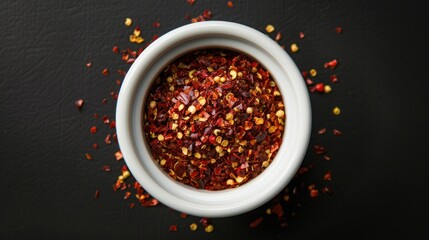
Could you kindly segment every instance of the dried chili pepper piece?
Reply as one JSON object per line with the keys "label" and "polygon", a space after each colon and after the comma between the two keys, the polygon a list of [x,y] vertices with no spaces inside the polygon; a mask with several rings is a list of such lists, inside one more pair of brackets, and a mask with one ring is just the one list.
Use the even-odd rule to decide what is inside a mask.
{"label": "dried chili pepper piece", "polygon": [[261,224],[263,222],[264,218],[263,217],[259,217],[257,218],[250,223],[249,227],[251,228],[255,228]]}

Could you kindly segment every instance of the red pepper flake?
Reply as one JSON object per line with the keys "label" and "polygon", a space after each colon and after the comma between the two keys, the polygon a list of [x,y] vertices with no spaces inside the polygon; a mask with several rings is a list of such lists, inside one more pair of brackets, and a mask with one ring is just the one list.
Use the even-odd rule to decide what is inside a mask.
{"label": "red pepper flake", "polygon": [[120,76],[125,76],[126,75],[126,71],[119,69],[117,71]]}
{"label": "red pepper flake", "polygon": [[128,199],[131,195],[131,192],[127,191],[124,196],[124,200]]}
{"label": "red pepper flake", "polygon": [[104,76],[108,76],[109,75],[109,71],[108,68],[104,68],[102,71],[102,73]]}
{"label": "red pepper flake", "polygon": [[172,232],[177,232],[178,230],[178,229],[177,225],[170,225],[169,230]]}
{"label": "red pepper flake", "polygon": [[135,207],[135,203],[134,202],[129,204],[129,208],[131,208],[131,209]]}
{"label": "red pepper flake", "polygon": [[335,31],[337,34],[341,34],[343,32],[342,27],[338,26],[339,27],[335,27]]}
{"label": "red pepper flake", "polygon": [[123,159],[123,156],[120,150],[118,150],[118,151],[114,153],[114,155],[117,161],[119,161]]}
{"label": "red pepper flake", "polygon": [[342,134],[342,132],[341,131],[337,129],[333,129],[333,134],[336,136],[341,136]]}
{"label": "red pepper flake", "polygon": [[93,116],[96,120],[97,119],[99,118],[99,114],[98,113],[94,113]]}
{"label": "red pepper flake", "polygon": [[97,131],[97,127],[96,126],[92,126],[90,129],[90,133],[93,134],[95,134]]}
{"label": "red pepper flake", "polygon": [[325,133],[326,132],[326,128],[321,128],[323,129],[318,130],[318,134],[321,135]]}
{"label": "red pepper flake", "polygon": [[278,204],[275,204],[271,211],[273,213],[277,215],[278,219],[282,218],[284,214],[283,207],[280,203],[276,203]]}
{"label": "red pepper flake", "polygon": [[284,228],[288,227],[288,223],[286,221],[282,221],[284,222],[281,222],[280,227]]}
{"label": "red pepper flake", "polygon": [[338,82],[338,77],[334,74],[330,76],[330,79],[332,83],[334,83]]}
{"label": "red pepper flake", "polygon": [[275,37],[274,40],[276,41],[280,41],[282,39],[282,35],[281,32],[278,32]]}
{"label": "red pepper flake", "polygon": [[95,142],[92,146],[92,147],[94,150],[98,150],[99,149],[99,145],[96,143]]}
{"label": "red pepper flake", "polygon": [[315,91],[320,92],[318,93],[323,93],[325,88],[325,87],[323,83],[319,83],[315,85]]}
{"label": "red pepper flake", "polygon": [[122,82],[120,81],[122,80],[116,79],[116,83],[119,87],[120,86]]}
{"label": "red pepper flake", "polygon": [[118,54],[120,51],[118,46],[114,46],[112,49],[112,52],[116,54]]}
{"label": "red pepper flake", "polygon": [[111,135],[109,134],[107,134],[104,140],[106,144],[109,144],[107,145],[111,144]]}
{"label": "red pepper flake", "polygon": [[208,9],[207,9],[203,11],[202,15],[205,20],[211,19],[213,14],[212,15],[212,11]]}
{"label": "red pepper flake", "polygon": [[86,153],[85,156],[87,160],[92,160],[93,159],[91,154],[90,153]]}
{"label": "red pepper flake", "polygon": [[322,193],[330,195],[334,194],[333,193],[332,189],[329,187],[326,186],[322,188]]}
{"label": "red pepper flake", "polygon": [[161,26],[160,22],[156,21],[154,22],[153,22],[152,26],[155,28],[159,28]]}
{"label": "red pepper flake", "polygon": [[88,62],[84,65],[88,68],[90,68],[92,65],[92,63],[90,62]]}
{"label": "red pepper flake", "polygon": [[204,217],[200,219],[200,223],[205,227],[207,227],[209,224],[209,219],[205,217]]}
{"label": "red pepper flake", "polygon": [[326,155],[323,156],[324,160],[329,161],[332,159],[328,156]]}
{"label": "red pepper flake", "polygon": [[310,193],[310,197],[313,198],[315,198],[319,196],[319,191],[317,189],[313,188],[314,189],[311,189],[309,193]]}
{"label": "red pepper flake", "polygon": [[84,104],[84,100],[83,99],[79,99],[75,101],[75,104],[76,108],[80,111],[82,108]]}
{"label": "red pepper flake", "polygon": [[187,218],[188,216],[188,214],[183,212],[180,214],[181,219],[182,218]]}
{"label": "red pepper flake", "polygon": [[333,69],[337,67],[338,63],[339,62],[335,59],[334,59],[330,61],[325,63],[324,66],[324,68],[329,68]]}
{"label": "red pepper flake", "polygon": [[100,194],[100,191],[98,190],[96,190],[94,196],[96,200],[99,196]]}
{"label": "red pepper flake", "polygon": [[305,34],[302,32],[299,33],[299,38],[302,39],[305,37]]}
{"label": "red pepper flake", "polygon": [[193,5],[196,1],[197,0],[187,0],[187,2],[189,5]]}
{"label": "red pepper flake", "polygon": [[331,177],[332,177],[331,171],[327,171],[324,175],[324,180],[327,181],[331,181]]}
{"label": "red pepper flake", "polygon": [[255,228],[265,219],[262,217],[260,217],[256,219],[251,222],[249,226],[251,228]]}
{"label": "red pepper flake", "polygon": [[115,121],[111,121],[109,127],[109,128],[114,129],[112,128],[116,128],[116,122]]}
{"label": "red pepper flake", "polygon": [[106,165],[105,164],[102,168],[102,170],[106,172],[110,172],[111,170],[110,166]]}
{"label": "red pepper flake", "polygon": [[227,4],[228,7],[230,8],[234,7],[234,3],[232,1],[228,1]]}
{"label": "red pepper flake", "polygon": [[103,115],[102,119],[103,123],[107,125],[108,124],[110,123],[110,120],[107,115]]}
{"label": "red pepper flake", "polygon": [[314,146],[313,148],[316,154],[319,155],[326,153],[326,151],[325,147],[318,145],[314,145]]}
{"label": "red pepper flake", "polygon": [[108,101],[107,98],[103,98],[101,102],[104,106],[105,103],[106,105]]}

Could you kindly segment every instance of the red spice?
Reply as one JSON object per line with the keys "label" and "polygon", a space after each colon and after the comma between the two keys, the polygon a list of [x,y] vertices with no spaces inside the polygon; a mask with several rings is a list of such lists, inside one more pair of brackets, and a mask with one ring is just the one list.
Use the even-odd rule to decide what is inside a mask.
{"label": "red spice", "polygon": [[276,84],[265,69],[261,67],[259,63],[244,55],[229,51],[209,49],[185,55],[169,65],[153,85],[148,97],[145,109],[144,133],[155,161],[160,164],[161,168],[174,179],[190,186],[208,190],[216,190],[237,187],[251,180],[264,170],[275,156],[280,146],[284,127],[285,113],[283,100]]}
{"label": "red spice", "polygon": [[86,153],[85,156],[87,160],[92,160],[93,159],[91,154],[90,153]]}
{"label": "red spice", "polygon": [[180,215],[181,218],[187,218],[188,214],[187,213],[183,213],[183,211]]}
{"label": "red spice", "polygon": [[342,132],[341,131],[337,129],[333,129],[333,134],[336,136],[341,136],[342,134]]}
{"label": "red spice", "polygon": [[158,21],[154,21],[156,22],[153,22],[152,26],[155,28],[159,28],[161,25]]}
{"label": "red spice", "polygon": [[338,77],[334,74],[330,76],[330,79],[332,83],[334,83],[338,82]]}
{"label": "red spice", "polygon": [[114,46],[112,49],[112,52],[118,54],[120,51],[118,46]]}
{"label": "red spice", "polygon": [[324,180],[327,181],[331,181],[332,176],[331,171],[327,171],[324,175]]}
{"label": "red spice", "polygon": [[75,105],[78,110],[81,110],[84,104],[84,100],[83,99],[79,99],[75,101]]}
{"label": "red spice", "polygon": [[277,215],[278,219],[282,218],[284,214],[283,207],[280,203],[276,203],[278,204],[275,204],[271,211],[273,213]]}
{"label": "red spice", "polygon": [[116,128],[116,122],[115,121],[111,121],[109,125],[109,128]]}
{"label": "red spice", "polygon": [[332,189],[329,187],[326,186],[322,188],[322,193],[330,195],[334,194],[333,193]]}
{"label": "red spice", "polygon": [[189,5],[193,5],[196,1],[197,0],[187,0],[187,2]]}
{"label": "red spice", "polygon": [[315,198],[318,197],[319,193],[320,192],[316,189],[314,188],[310,190],[310,196],[311,198]]}
{"label": "red spice", "polygon": [[326,128],[323,128],[319,130],[318,133],[320,135],[324,134],[326,132]]}
{"label": "red spice", "polygon": [[282,39],[282,35],[281,32],[278,32],[275,37],[274,40],[276,41],[280,41]]}
{"label": "red spice", "polygon": [[131,209],[135,207],[135,203],[134,202],[129,204],[129,208],[131,208]]}
{"label": "red spice", "polygon": [[109,71],[108,68],[104,68],[102,71],[102,73],[104,76],[108,76],[109,75]]}
{"label": "red spice", "polygon": [[107,134],[104,140],[106,144],[109,144],[107,145],[111,144],[111,135],[109,134]]}
{"label": "red spice", "polygon": [[256,219],[251,222],[249,226],[251,228],[255,228],[265,219],[262,217],[260,217]]}
{"label": "red spice", "polygon": [[335,26],[335,31],[337,34],[341,34],[343,30],[342,31],[342,27],[338,27],[340,26],[336,27]]}
{"label": "red spice", "polygon": [[325,87],[323,83],[319,83],[315,85],[315,91],[320,92],[318,93],[323,93],[324,91],[324,87]]}
{"label": "red spice", "polygon": [[209,224],[209,219],[205,217],[204,217],[200,219],[200,223],[205,227],[207,227]]}
{"label": "red spice", "polygon": [[330,161],[331,159],[329,156],[325,155],[323,156],[324,160]]}
{"label": "red spice", "polygon": [[90,68],[92,65],[92,63],[90,62],[88,62],[84,65],[88,68]]}
{"label": "red spice", "polygon": [[95,142],[92,146],[92,147],[94,150],[98,150],[99,149],[99,145],[96,143]]}
{"label": "red spice", "polygon": [[102,170],[106,172],[110,172],[111,170],[110,166],[106,165],[105,164],[102,168]]}
{"label": "red spice", "polygon": [[124,159],[123,158],[123,156],[120,150],[116,152],[115,151],[114,155],[117,161]]}
{"label": "red spice", "polygon": [[96,190],[94,196],[96,199],[99,197],[100,193],[100,191],[98,190]]}
{"label": "red spice", "polygon": [[302,32],[299,33],[299,38],[302,39],[305,37],[305,34]]}
{"label": "red spice", "polygon": [[234,5],[232,1],[228,1],[227,4],[228,7],[230,8],[234,7]]}
{"label": "red spice", "polygon": [[90,133],[93,134],[95,134],[97,131],[97,127],[96,126],[92,126],[90,129]]}
{"label": "red spice", "polygon": [[329,68],[333,69],[336,68],[337,64],[338,66],[338,61],[335,59],[334,59],[330,61],[325,63],[324,66],[324,68]]}
{"label": "red spice", "polygon": [[173,232],[177,232],[178,230],[178,229],[177,225],[170,225],[169,230]]}
{"label": "red spice", "polygon": [[108,101],[107,98],[103,98],[101,102],[103,104],[107,104]]}
{"label": "red spice", "polygon": [[131,192],[127,191],[124,196],[124,198],[125,200],[129,198],[131,196]]}

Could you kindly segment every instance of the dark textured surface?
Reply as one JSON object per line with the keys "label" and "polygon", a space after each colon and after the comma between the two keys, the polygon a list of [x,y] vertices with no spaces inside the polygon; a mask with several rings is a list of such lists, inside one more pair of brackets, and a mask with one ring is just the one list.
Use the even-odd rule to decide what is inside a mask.
{"label": "dark textured surface", "polygon": [[[428,214],[429,191],[424,182],[428,180],[427,169],[429,165],[426,155],[427,115],[428,65],[428,16],[419,1],[281,1],[234,1],[236,7],[228,9],[225,1],[198,0],[193,7],[183,1],[1,1],[0,6],[0,91],[1,133],[0,166],[0,239],[287,239],[390,239],[397,237],[412,239],[424,239],[428,230],[424,229]],[[265,212],[265,206],[243,215],[222,219],[211,219],[216,229],[209,235],[200,228],[197,232],[190,232],[187,225],[200,219],[195,217],[181,219],[178,213],[163,206],[129,209],[122,192],[113,192],[111,186],[115,181],[122,163],[117,163],[112,155],[117,149],[116,145],[106,146],[102,144],[106,132],[112,132],[90,116],[95,112],[113,117],[115,104],[110,98],[109,91],[119,89],[112,77],[107,78],[101,75],[101,69],[126,67],[110,50],[113,45],[133,46],[126,41],[130,30],[124,27],[123,18],[130,17],[143,26],[143,34],[148,40],[155,33],[159,35],[189,22],[183,18],[187,13],[196,16],[209,7],[214,13],[214,19],[236,21],[262,30],[269,22],[284,34],[281,43],[288,46],[293,42],[299,42],[300,52],[292,56],[301,70],[320,69],[319,79],[325,81],[331,72],[323,70],[323,63],[332,58],[340,59],[340,67],[334,71],[340,78],[340,82],[334,85],[332,94],[324,96],[312,94],[314,133],[310,144],[326,145],[332,160],[328,163],[309,151],[304,163],[318,162],[318,166],[301,180],[306,184],[314,182],[321,185],[324,171],[332,169],[334,195],[316,198],[300,197],[301,207],[293,209],[297,216],[287,218],[288,228],[279,228],[276,219],[266,215],[264,221],[257,229],[249,229],[248,223]],[[321,127],[342,129],[343,134],[340,138],[327,135],[319,136],[314,132]],[[77,111],[73,103],[77,98],[84,98],[86,103],[82,112]],[[329,109],[338,104],[344,112],[340,117],[332,117]],[[100,127],[100,132],[93,136],[89,134],[89,127],[94,124]],[[87,161],[83,155],[86,151],[94,152],[94,161]],[[104,164],[112,165],[112,173],[106,173],[100,170]],[[99,142],[101,146],[97,153],[90,149],[93,142]],[[168,232],[170,224],[178,224],[179,232]],[[345,32],[338,36],[333,30],[337,26],[342,26]],[[150,24],[156,20],[161,22],[161,28],[153,29]],[[301,30],[307,34],[305,39],[299,41],[298,34]],[[83,65],[89,60],[93,62],[92,68],[86,69]],[[95,189],[100,189],[100,197],[94,200]],[[101,105],[102,98],[109,98],[108,104]],[[292,209],[285,209],[289,216]]]}

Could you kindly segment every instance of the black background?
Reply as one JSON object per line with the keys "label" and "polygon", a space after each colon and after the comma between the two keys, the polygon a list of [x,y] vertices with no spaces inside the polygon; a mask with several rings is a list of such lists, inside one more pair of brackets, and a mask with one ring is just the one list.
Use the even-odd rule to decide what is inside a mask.
{"label": "black background", "polygon": [[[427,131],[428,51],[429,18],[419,1],[234,1],[234,8],[228,8],[226,0],[198,0],[192,7],[184,1],[0,1],[0,114],[1,138],[0,159],[0,239],[281,239],[389,239],[394,238],[425,239],[429,197],[427,182]],[[270,203],[251,212],[230,218],[210,219],[215,228],[214,232],[206,234],[200,224],[196,233],[188,229],[190,223],[199,221],[200,217],[181,218],[179,213],[160,204],[155,208],[127,207],[133,200],[123,201],[123,192],[113,192],[112,187],[124,162],[116,162],[112,154],[119,149],[117,144],[104,145],[104,136],[114,131],[92,117],[93,112],[114,117],[115,101],[110,98],[109,91],[119,91],[114,79],[123,79],[114,71],[129,68],[110,50],[114,46],[137,48],[126,39],[133,30],[122,23],[128,16],[134,20],[133,26],[140,25],[147,43],[155,33],[159,35],[190,22],[184,16],[198,16],[205,9],[212,9],[213,19],[235,21],[263,31],[266,24],[272,24],[284,35],[280,43],[288,48],[293,41],[299,44],[300,52],[291,55],[301,70],[317,69],[320,73],[313,80],[329,83],[329,75],[335,73],[340,80],[329,95],[311,94],[313,113],[313,132],[309,149],[303,165],[316,164],[315,168],[292,183],[304,190],[294,199],[302,205],[290,204],[284,205],[286,228],[281,228],[275,216],[264,214]],[[312,200],[304,188],[314,182],[319,189],[328,184],[334,191],[332,197],[324,194]],[[327,162],[311,150],[314,144],[325,145],[332,160]],[[323,63],[334,58],[341,62],[336,70],[324,70]],[[265,220],[255,229],[249,228],[249,223],[263,215]],[[73,102],[81,97],[87,102],[79,112]],[[323,173],[332,170],[332,182],[323,182]],[[336,117],[331,114],[333,106],[340,106],[342,114]],[[344,135],[335,138],[330,131],[335,128],[340,129]],[[106,78],[100,71],[107,66],[113,73]],[[88,129],[94,124],[100,131],[92,136]],[[107,173],[101,170],[102,165],[110,165],[113,172]],[[169,226],[177,223],[179,232],[169,232]],[[325,126],[329,131],[319,136],[317,130]],[[97,152],[90,147],[95,141],[101,145]],[[338,25],[343,28],[343,34],[336,34],[334,30]],[[92,161],[85,160],[86,151],[94,156]],[[161,28],[152,28],[153,21],[161,22]],[[94,200],[94,191],[99,189],[100,197]],[[297,36],[302,30],[306,35],[303,40]],[[89,60],[93,63],[91,69],[84,66]],[[103,98],[108,98],[108,104],[100,104]]]}

